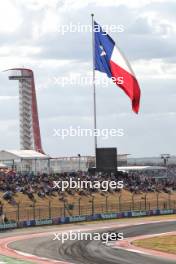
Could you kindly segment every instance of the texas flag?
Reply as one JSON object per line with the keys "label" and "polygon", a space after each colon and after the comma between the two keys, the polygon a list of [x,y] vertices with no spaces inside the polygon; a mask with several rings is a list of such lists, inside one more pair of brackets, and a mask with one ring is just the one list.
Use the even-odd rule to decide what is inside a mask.
{"label": "texas flag", "polygon": [[[95,48],[95,70],[106,73],[109,78],[112,78],[113,81],[128,95],[132,102],[132,108],[135,113],[138,113],[139,109],[140,99],[140,88],[138,82],[132,69],[128,62],[117,47],[116,48],[115,43],[112,39],[107,33],[103,31],[101,27],[94,21],[94,26]],[[122,76],[123,82],[118,82],[120,76],[121,78]]]}

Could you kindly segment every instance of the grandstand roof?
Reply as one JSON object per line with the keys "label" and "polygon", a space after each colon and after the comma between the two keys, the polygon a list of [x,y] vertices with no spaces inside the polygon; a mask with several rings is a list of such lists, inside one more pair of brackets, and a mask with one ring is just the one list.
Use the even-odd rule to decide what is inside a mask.
{"label": "grandstand roof", "polygon": [[126,166],[124,167],[118,167],[118,170],[121,171],[132,171],[147,170],[166,170],[166,167],[158,166]]}
{"label": "grandstand roof", "polygon": [[41,153],[34,150],[1,150],[0,153],[0,159],[1,161],[6,160],[25,159],[46,159],[50,158],[49,156]]}

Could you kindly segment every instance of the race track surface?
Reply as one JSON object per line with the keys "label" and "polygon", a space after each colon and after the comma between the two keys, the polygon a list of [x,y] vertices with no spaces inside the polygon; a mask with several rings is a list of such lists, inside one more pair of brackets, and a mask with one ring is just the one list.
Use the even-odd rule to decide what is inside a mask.
{"label": "race track surface", "polygon": [[[165,264],[176,263],[176,259],[172,261],[164,258],[147,255],[134,252],[130,252],[122,249],[114,248],[110,246],[103,244],[102,241],[67,241],[63,244],[57,240],[53,241],[54,233],[52,236],[40,237],[27,240],[19,241],[11,243],[10,247],[16,250],[51,259],[60,260],[64,260],[71,263],[82,264],[148,264]],[[110,231],[123,232],[124,234],[124,238],[137,236],[144,235],[156,234],[173,231],[176,231],[176,221],[172,221],[168,222],[165,222],[137,225],[125,227],[121,227],[120,229],[106,229],[106,231]],[[100,233],[105,232],[105,230],[100,229]]]}

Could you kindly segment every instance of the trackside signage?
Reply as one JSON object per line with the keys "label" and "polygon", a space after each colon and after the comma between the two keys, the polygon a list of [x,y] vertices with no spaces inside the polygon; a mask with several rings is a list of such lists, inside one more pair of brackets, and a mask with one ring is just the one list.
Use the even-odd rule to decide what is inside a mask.
{"label": "trackside signage", "polygon": [[69,222],[77,222],[86,221],[86,216],[72,216],[74,217],[69,217]]}
{"label": "trackside signage", "polygon": [[17,228],[17,223],[8,223],[4,224],[0,224],[0,229],[4,229]]}
{"label": "trackside signage", "polygon": [[149,214],[145,211],[141,211],[137,212],[132,212],[132,217],[134,217],[145,216]]}
{"label": "trackside signage", "polygon": [[100,214],[102,219],[108,219],[117,218],[117,213],[113,213],[109,214]]}
{"label": "trackside signage", "polygon": [[172,209],[168,210],[170,209],[166,210],[160,210],[160,214],[162,215],[163,214],[173,214],[173,210]]}
{"label": "trackside signage", "polygon": [[17,223],[11,222],[4,224],[0,224],[0,230],[25,227],[36,226],[48,225],[57,224],[63,224],[76,222],[91,221],[105,219],[123,218],[138,217],[142,216],[161,215],[176,214],[176,209],[166,209],[164,210],[160,210],[140,211],[134,211],[115,213],[111,213],[99,214],[91,215],[63,217],[58,217],[51,219],[34,220],[26,221],[22,221]]}
{"label": "trackside signage", "polygon": [[48,225],[53,223],[52,219],[45,219],[41,220],[37,220],[35,221],[35,225],[38,225],[36,226],[41,225]]}

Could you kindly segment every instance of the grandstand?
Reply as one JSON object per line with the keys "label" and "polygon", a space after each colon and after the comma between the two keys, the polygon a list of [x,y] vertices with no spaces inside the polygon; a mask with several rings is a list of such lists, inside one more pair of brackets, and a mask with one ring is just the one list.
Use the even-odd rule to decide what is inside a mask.
{"label": "grandstand", "polygon": [[[164,164],[164,160],[162,156],[162,153],[160,156],[156,157],[137,157],[139,158],[128,157],[128,158],[127,162],[128,166],[137,166],[135,165],[142,166],[154,166],[158,165],[159,166],[163,166]],[[172,156],[168,154],[166,154],[170,157],[167,160],[167,164],[170,165],[176,165],[176,156]]]}
{"label": "grandstand", "polygon": [[[153,177],[149,177],[148,170],[146,175],[144,170],[136,171],[126,173],[110,174],[91,175],[86,172],[50,174],[38,174],[37,176],[32,174],[22,174],[7,170],[1,170],[0,177],[0,198],[3,205],[5,215],[8,219],[16,221],[22,220],[41,219],[59,216],[89,214],[94,213],[133,210],[167,209],[176,208],[176,179],[161,179],[157,180]],[[105,179],[110,181],[113,180],[117,181],[122,180],[124,181],[124,190],[113,190],[109,188],[107,192],[105,192],[101,189],[74,189],[67,188],[64,192],[59,189],[53,189],[53,180],[61,181],[70,179],[71,176],[74,180],[83,179],[92,181],[98,178],[100,182]],[[176,172],[176,167],[171,169]]]}

